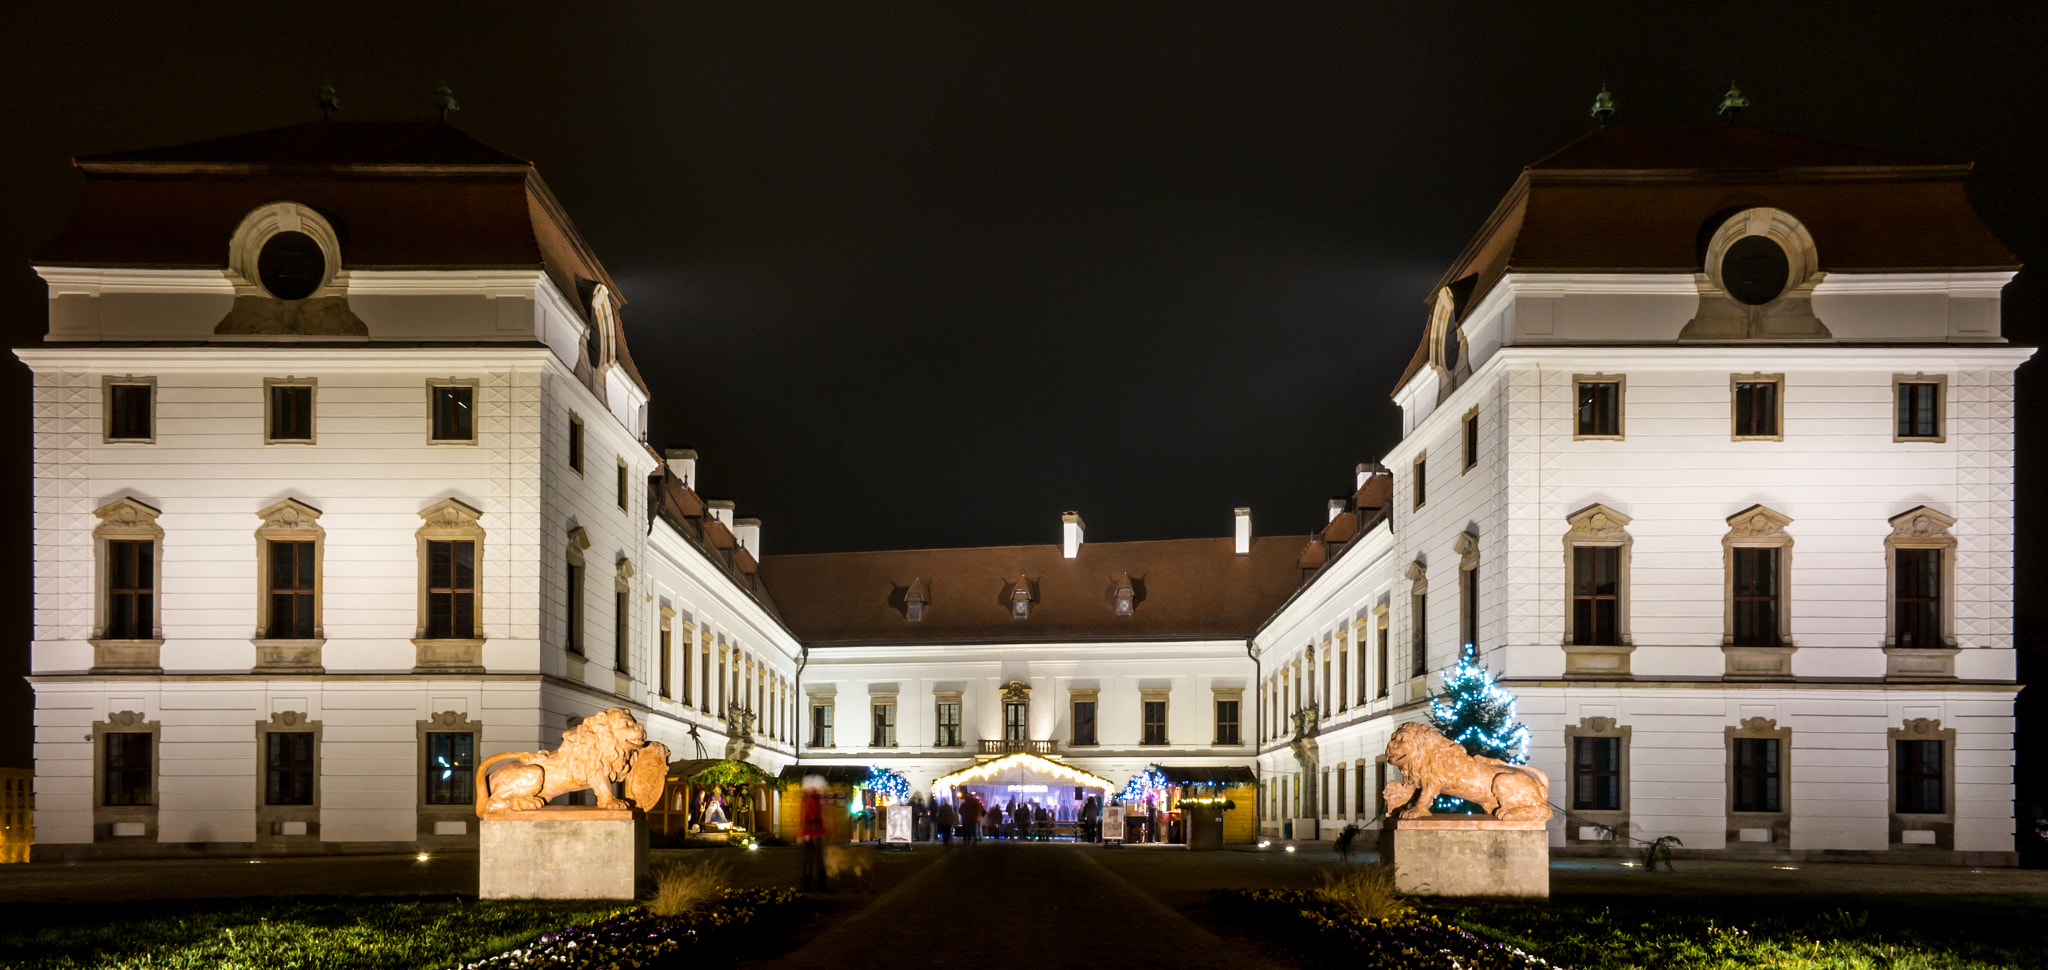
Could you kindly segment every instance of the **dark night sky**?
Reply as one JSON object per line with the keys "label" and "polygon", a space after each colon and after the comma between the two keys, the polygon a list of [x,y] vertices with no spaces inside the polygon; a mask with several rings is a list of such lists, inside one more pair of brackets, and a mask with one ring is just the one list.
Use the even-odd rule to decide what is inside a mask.
{"label": "dark night sky", "polygon": [[[1359,461],[1377,459],[1399,433],[1388,392],[1419,337],[1429,287],[1525,164],[1579,136],[1603,81],[1619,100],[1618,124],[1706,124],[1732,76],[1756,103],[1741,121],[1806,135],[1978,163],[1971,191],[1991,227],[2031,265],[2048,259],[2048,78],[2039,5],[1843,12],[1831,4],[1412,5],[1242,3],[541,5],[16,5],[0,20],[0,325],[10,346],[36,342],[46,322],[45,290],[28,263],[60,225],[80,186],[70,156],[175,143],[312,119],[315,86],[331,77],[352,119],[426,118],[433,84],[447,79],[463,104],[454,121],[496,147],[533,160],[625,291],[630,344],[655,393],[653,443],[703,451],[703,490],[763,519],[768,553],[1057,541],[1059,511],[1078,508],[1099,540],[1225,535],[1232,506],[1252,505],[1259,533],[1308,532]],[[29,464],[0,469],[0,507],[15,510],[0,556],[0,679],[27,671]],[[0,454],[28,457],[27,368],[0,364]],[[2037,344],[2048,321],[2048,289],[2023,273],[2004,301],[2008,337]],[[2041,505],[2021,505],[2023,583],[2038,575]],[[4,686],[0,737],[26,737],[28,690]],[[2022,494],[2043,470],[2038,421],[2021,423]],[[2023,412],[2041,411],[2039,364],[2023,369]],[[7,742],[0,762],[27,763],[26,745]]]}

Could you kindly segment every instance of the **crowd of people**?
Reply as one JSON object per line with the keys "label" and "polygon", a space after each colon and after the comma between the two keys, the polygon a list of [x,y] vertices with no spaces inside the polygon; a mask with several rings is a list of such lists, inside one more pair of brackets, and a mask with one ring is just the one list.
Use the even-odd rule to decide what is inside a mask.
{"label": "crowd of people", "polygon": [[1073,837],[1079,841],[1097,842],[1100,836],[1101,802],[1096,796],[1090,795],[1071,818],[1062,818],[1059,805],[1013,798],[1008,802],[985,803],[977,793],[962,790],[957,799],[939,799],[930,813],[930,836],[949,846],[956,834],[967,844],[974,844],[985,838],[1024,841],[1051,841],[1061,823],[1073,823]]}

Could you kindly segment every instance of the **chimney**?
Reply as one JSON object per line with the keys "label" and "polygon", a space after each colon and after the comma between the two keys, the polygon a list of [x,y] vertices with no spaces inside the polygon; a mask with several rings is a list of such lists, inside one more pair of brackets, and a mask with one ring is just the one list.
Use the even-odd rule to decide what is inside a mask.
{"label": "chimney", "polygon": [[1328,516],[1326,521],[1333,521],[1346,510],[1347,500],[1343,498],[1333,498],[1328,500],[1327,506]]}
{"label": "chimney", "polygon": [[1250,552],[1251,540],[1251,510],[1247,507],[1239,507],[1234,510],[1235,522],[1235,554],[1240,555],[1246,555]]}
{"label": "chimney", "polygon": [[1354,491],[1363,488],[1367,480],[1380,466],[1376,463],[1360,463],[1355,467],[1355,482]]}
{"label": "chimney", "polygon": [[697,486],[696,466],[699,454],[692,449],[666,449],[663,455],[672,473],[680,482],[684,488],[695,490]]}
{"label": "chimney", "polygon": [[1074,510],[1062,514],[1063,532],[1063,557],[1067,559],[1075,559],[1083,540],[1085,525],[1080,514]]}
{"label": "chimney", "polygon": [[740,546],[758,561],[762,555],[760,547],[761,521],[757,518],[739,518],[733,524],[733,529]]}
{"label": "chimney", "polygon": [[709,500],[706,504],[712,517],[726,527],[731,530],[735,524],[734,514],[735,504],[732,500]]}

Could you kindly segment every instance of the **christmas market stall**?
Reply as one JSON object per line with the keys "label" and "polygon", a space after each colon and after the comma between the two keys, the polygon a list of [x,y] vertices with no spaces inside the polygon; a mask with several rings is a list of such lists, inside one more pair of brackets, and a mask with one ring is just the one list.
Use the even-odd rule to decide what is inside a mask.
{"label": "christmas market stall", "polygon": [[777,832],[783,840],[797,842],[801,800],[801,783],[804,777],[814,775],[822,777],[826,785],[824,796],[827,841],[838,843],[855,841],[857,814],[865,808],[866,797],[859,786],[866,783],[874,770],[868,765],[799,765],[784,766],[780,776],[783,785]]}
{"label": "christmas market stall", "polygon": [[957,804],[971,793],[992,811],[983,820],[987,837],[1038,840],[1076,838],[1080,833],[1090,799],[1097,810],[1108,803],[1116,788],[1106,779],[1053,760],[1026,753],[1016,753],[966,768],[938,778],[932,784],[932,798]]}
{"label": "christmas market stall", "polygon": [[1251,768],[1243,766],[1165,766],[1154,764],[1137,773],[1121,792],[1127,819],[1128,841],[1185,843],[1192,849],[1218,849],[1226,842],[1254,842],[1256,827],[1256,780]]}
{"label": "christmas market stall", "polygon": [[650,834],[748,842],[774,829],[776,804],[770,794],[783,786],[780,781],[749,762],[718,759],[698,759],[671,762],[661,803],[648,814]]}

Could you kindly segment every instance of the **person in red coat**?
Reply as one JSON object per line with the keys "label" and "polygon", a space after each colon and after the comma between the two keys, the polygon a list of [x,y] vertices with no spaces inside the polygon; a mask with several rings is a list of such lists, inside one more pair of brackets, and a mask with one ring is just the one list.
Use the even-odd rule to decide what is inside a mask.
{"label": "person in red coat", "polygon": [[825,782],[822,776],[810,775],[803,779],[799,817],[799,831],[801,854],[800,891],[825,891],[827,878],[824,860],[824,843],[826,834],[823,797]]}
{"label": "person in red coat", "polygon": [[982,820],[985,813],[985,807],[978,797],[970,792],[963,798],[960,811],[964,842],[970,845],[980,842]]}

